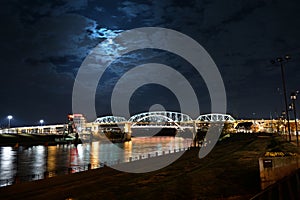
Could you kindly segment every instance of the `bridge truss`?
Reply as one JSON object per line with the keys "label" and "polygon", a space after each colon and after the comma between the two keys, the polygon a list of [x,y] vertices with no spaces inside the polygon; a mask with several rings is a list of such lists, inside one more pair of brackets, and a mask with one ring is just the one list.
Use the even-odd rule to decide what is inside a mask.
{"label": "bridge truss", "polygon": [[[142,113],[132,116],[129,120],[129,122],[136,122],[144,120],[154,120],[155,122],[155,119],[159,120],[160,119],[168,119],[173,122],[185,122],[192,121],[192,118],[185,114],[180,113],[176,112],[164,111],[156,111],[152,112],[148,112]],[[155,118],[156,116],[157,118]]]}
{"label": "bridge truss", "polygon": [[227,114],[223,114],[213,113],[211,114],[200,115],[196,120],[198,121],[213,122],[235,122],[236,120],[231,116]]}
{"label": "bridge truss", "polygon": [[182,129],[181,124],[185,122],[190,122],[193,120],[188,115],[176,112],[162,111],[155,111],[153,112],[148,112],[142,113],[132,116],[129,120],[132,124],[131,128],[146,128],[144,127],[153,128],[162,128],[166,127],[171,128]]}
{"label": "bridge truss", "polygon": [[95,123],[105,124],[110,123],[116,123],[127,122],[127,121],[124,117],[112,116],[104,116],[106,117],[101,117],[96,119],[94,122]]}

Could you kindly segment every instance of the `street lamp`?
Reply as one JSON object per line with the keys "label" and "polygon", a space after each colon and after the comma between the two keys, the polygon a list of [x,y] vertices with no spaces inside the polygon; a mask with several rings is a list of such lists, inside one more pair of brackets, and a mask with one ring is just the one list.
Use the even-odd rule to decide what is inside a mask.
{"label": "street lamp", "polygon": [[297,94],[296,92],[292,92],[290,96],[292,101],[292,108],[294,112],[295,124],[296,132],[296,136],[297,146],[299,146],[298,135],[297,122],[296,109],[296,105],[295,101],[297,98]]}
{"label": "street lamp", "polygon": [[41,125],[40,132],[41,133],[43,133],[43,129],[42,126],[44,122],[44,120],[42,119],[38,122],[40,122],[40,127]]}
{"label": "street lamp", "polygon": [[12,118],[13,120],[13,116],[12,115],[8,115],[7,117],[8,121],[8,128],[10,128],[10,124],[12,124],[10,122]]}
{"label": "street lamp", "polygon": [[283,122],[283,129],[284,127],[283,132],[285,136],[286,134],[286,139],[287,141],[286,127],[286,121],[285,123],[286,119],[286,112],[284,111],[282,111],[281,116],[281,118]]}
{"label": "street lamp", "polygon": [[285,105],[285,113],[287,121],[288,129],[289,138],[289,142],[291,142],[291,138],[290,127],[288,111],[288,105],[287,101],[286,86],[284,70],[283,62],[286,62],[291,59],[289,55],[286,55],[284,58],[280,57],[276,58],[276,60],[271,60],[272,65],[273,64],[278,63],[280,63],[282,79],[283,89],[284,93]]}

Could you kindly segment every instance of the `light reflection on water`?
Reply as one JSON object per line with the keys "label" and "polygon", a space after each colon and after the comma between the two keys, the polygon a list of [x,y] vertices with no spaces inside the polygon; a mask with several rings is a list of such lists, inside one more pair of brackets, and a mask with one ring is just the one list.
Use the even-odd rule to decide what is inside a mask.
{"label": "light reflection on water", "polygon": [[[160,156],[163,151],[167,152],[189,147],[191,143],[191,139],[186,139],[175,137],[151,137],[149,138],[132,138],[130,142],[111,144],[113,143],[101,142],[96,142],[85,144],[81,144],[76,147],[72,145],[42,146],[22,147],[15,149],[12,147],[0,147],[0,180],[14,179],[14,177],[31,176],[34,174],[42,174],[46,171],[52,172],[50,171],[62,172],[69,168],[87,166],[89,163],[94,168],[105,162],[110,163],[119,160],[119,162],[127,162],[131,156],[134,159],[142,155],[147,158],[148,154],[155,155],[156,151]],[[117,151],[116,146],[123,149],[123,151]]]}

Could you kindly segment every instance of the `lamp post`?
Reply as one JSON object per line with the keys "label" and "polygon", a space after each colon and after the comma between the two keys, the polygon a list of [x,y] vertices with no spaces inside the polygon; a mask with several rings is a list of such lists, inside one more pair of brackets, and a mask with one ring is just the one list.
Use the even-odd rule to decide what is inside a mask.
{"label": "lamp post", "polygon": [[10,128],[10,124],[12,124],[10,122],[12,118],[13,120],[13,116],[12,115],[8,115],[7,117],[8,121],[8,128]]}
{"label": "lamp post", "polygon": [[278,63],[280,63],[282,79],[283,89],[284,93],[285,105],[285,113],[287,121],[288,128],[289,142],[291,142],[291,136],[290,127],[288,111],[288,107],[287,98],[286,87],[285,76],[283,63],[289,60],[290,60],[290,56],[288,55],[287,54],[284,58],[280,57],[276,58],[276,60],[271,60],[272,65],[273,64]]}
{"label": "lamp post", "polygon": [[42,119],[38,122],[40,122],[40,127],[41,125],[40,132],[41,133],[43,133],[43,129],[42,126],[44,122],[44,120]]}
{"label": "lamp post", "polygon": [[286,140],[288,140],[286,132],[286,112],[284,111],[282,111],[281,116],[281,118],[283,122],[283,129],[284,127],[283,132],[286,137]]}
{"label": "lamp post", "polygon": [[292,92],[290,96],[292,101],[292,108],[294,112],[295,124],[296,134],[296,138],[297,146],[299,146],[298,135],[297,123],[296,108],[295,100],[297,99],[297,95],[296,92]]}

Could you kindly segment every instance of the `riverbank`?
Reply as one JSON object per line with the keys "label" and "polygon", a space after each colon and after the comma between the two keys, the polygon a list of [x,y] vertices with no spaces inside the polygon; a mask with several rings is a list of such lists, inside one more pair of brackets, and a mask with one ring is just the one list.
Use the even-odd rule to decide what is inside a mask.
{"label": "riverbank", "polygon": [[[87,171],[69,175],[60,176],[32,182],[23,183],[5,187],[0,189],[1,194],[0,199],[152,199],[156,198],[165,199],[248,199],[260,191],[260,185],[258,159],[261,156],[267,151],[280,148],[284,151],[295,151],[294,146],[281,140],[279,137],[274,139],[278,141],[275,145],[273,137],[257,137],[253,135],[247,135],[239,134],[219,143],[208,156],[200,160],[198,156],[199,149],[195,148],[185,152],[183,156],[167,167],[153,172],[136,174],[122,172],[106,167],[100,169]],[[147,165],[147,160],[142,160],[138,166],[134,162],[122,164],[128,167],[142,167]]]}
{"label": "riverbank", "polygon": [[74,139],[74,138],[66,136],[65,138],[63,135],[48,135],[28,134],[0,134],[0,146],[24,146],[43,145],[51,145],[64,144],[73,143]]}

